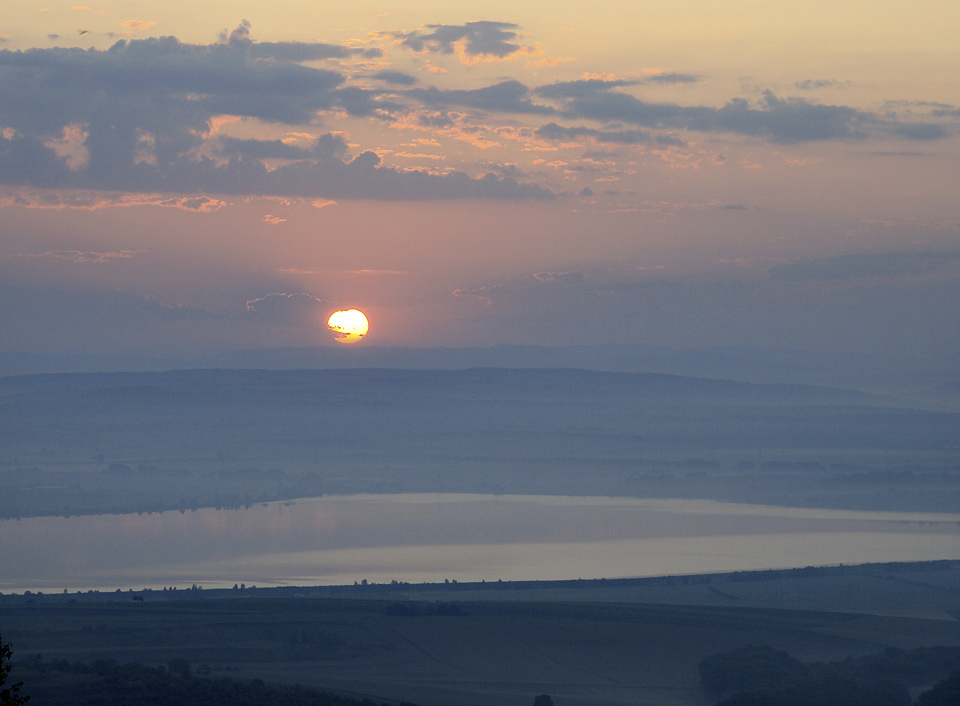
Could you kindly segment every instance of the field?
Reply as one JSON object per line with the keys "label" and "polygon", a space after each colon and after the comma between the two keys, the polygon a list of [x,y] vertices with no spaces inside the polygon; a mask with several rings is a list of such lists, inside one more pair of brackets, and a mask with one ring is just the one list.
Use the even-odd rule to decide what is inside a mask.
{"label": "field", "polygon": [[[388,701],[473,706],[532,703],[533,696],[548,692],[558,706],[587,706],[599,704],[710,704],[699,685],[698,664],[705,656],[751,644],[773,646],[805,661],[829,661],[896,648],[960,644],[960,623],[954,616],[960,608],[960,568],[954,563],[845,569],[815,575],[769,572],[752,576],[689,577],[660,585],[593,582],[559,584],[391,586],[220,591],[193,591],[0,597],[0,627],[20,659],[34,655],[83,661],[105,658],[164,665],[175,659],[188,659],[196,672],[312,686]],[[882,597],[888,616],[859,612],[772,609],[749,605],[803,593],[805,602],[841,607],[844,594],[850,610],[869,604],[868,586],[898,586]],[[939,595],[939,617],[915,617],[918,598]],[[698,594],[703,605],[679,605],[662,602],[673,595],[692,604]]]}

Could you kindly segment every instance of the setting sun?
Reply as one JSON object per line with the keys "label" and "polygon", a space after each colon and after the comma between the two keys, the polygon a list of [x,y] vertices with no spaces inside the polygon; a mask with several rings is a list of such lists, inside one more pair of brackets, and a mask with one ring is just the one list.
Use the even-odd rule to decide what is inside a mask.
{"label": "setting sun", "polygon": [[327,324],[328,328],[334,332],[337,341],[344,343],[353,343],[362,339],[368,333],[368,321],[365,315],[357,309],[335,311],[329,318]]}

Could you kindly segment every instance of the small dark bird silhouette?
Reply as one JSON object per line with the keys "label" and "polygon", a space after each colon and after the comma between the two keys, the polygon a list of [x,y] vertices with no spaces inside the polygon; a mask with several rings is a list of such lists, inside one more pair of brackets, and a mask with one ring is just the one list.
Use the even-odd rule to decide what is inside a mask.
{"label": "small dark bird silhouette", "polygon": [[81,35],[85,34],[89,32],[89,30],[81,29],[82,30],[77,30],[78,34]]}

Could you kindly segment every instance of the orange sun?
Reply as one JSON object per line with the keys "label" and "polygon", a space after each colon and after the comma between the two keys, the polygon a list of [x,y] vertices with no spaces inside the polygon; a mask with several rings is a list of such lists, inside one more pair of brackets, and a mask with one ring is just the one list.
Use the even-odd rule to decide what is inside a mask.
{"label": "orange sun", "polygon": [[334,332],[337,341],[343,343],[353,343],[362,339],[368,333],[368,320],[362,312],[356,309],[335,311],[329,318],[327,324],[328,328]]}

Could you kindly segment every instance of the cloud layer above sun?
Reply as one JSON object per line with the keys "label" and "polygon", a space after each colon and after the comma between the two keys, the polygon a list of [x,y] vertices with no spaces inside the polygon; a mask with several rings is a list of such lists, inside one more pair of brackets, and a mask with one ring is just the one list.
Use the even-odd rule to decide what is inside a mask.
{"label": "cloud layer above sun", "polygon": [[[255,41],[248,22],[208,44],[187,44],[172,36],[121,39],[105,49],[45,48],[0,52],[0,183],[19,186],[143,192],[245,194],[352,199],[553,198],[566,192],[562,180],[535,172],[560,145],[613,145],[682,150],[695,141],[753,139],[772,144],[913,142],[923,144],[944,140],[954,132],[958,111],[951,105],[879,111],[763,89],[749,96],[731,96],[716,104],[696,104],[683,95],[690,85],[709,80],[709,75],[658,71],[628,78],[588,78],[532,83],[529,77],[500,77],[478,86],[476,77],[469,77],[470,88],[430,85],[430,72],[416,76],[390,67],[389,55],[459,55],[467,78],[471,63],[498,59],[503,72],[523,69],[518,59],[535,52],[516,24],[476,20],[459,25],[430,24],[416,30],[383,32],[378,45],[361,47],[319,42]],[[484,166],[482,160],[452,159],[421,149],[416,167],[401,158],[415,155],[384,140],[384,135],[414,140],[413,146],[430,146],[431,134],[480,146],[511,143],[519,178]],[[798,81],[802,89],[833,87],[834,81]],[[353,131],[369,136],[370,144],[349,141]],[[683,103],[662,99],[664,91],[674,90]]]}
{"label": "cloud layer above sun", "polygon": [[739,347],[885,354],[946,369],[957,360],[960,307],[960,88],[956,85],[958,4],[930,4],[922,14],[894,0],[878,0],[865,18],[852,0],[790,4],[694,0],[658,5],[612,0],[590,4],[384,2],[382,7],[237,0],[232,18],[208,0],[71,4],[7,0],[0,59],[0,352],[181,353],[265,347],[337,345],[324,323],[335,310],[362,309],[374,324],[363,345],[466,346],[636,343],[690,348]]}

